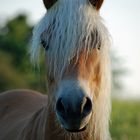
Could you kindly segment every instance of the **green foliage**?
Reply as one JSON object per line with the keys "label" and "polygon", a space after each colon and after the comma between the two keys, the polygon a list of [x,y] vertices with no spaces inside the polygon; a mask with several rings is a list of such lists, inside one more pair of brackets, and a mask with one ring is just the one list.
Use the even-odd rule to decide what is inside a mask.
{"label": "green foliage", "polygon": [[110,130],[112,135],[112,140],[140,140],[140,102],[126,101],[114,101],[113,104],[111,120],[111,126]]}
{"label": "green foliage", "polygon": [[[30,46],[30,42],[32,33],[32,27],[27,24],[27,19],[26,15],[20,15],[9,21],[7,21],[6,25],[2,28],[0,28],[0,77],[0,92],[11,89],[20,88],[28,88],[41,91],[41,92],[45,92],[46,91],[45,86],[45,79],[42,73],[43,71],[36,71],[31,65],[28,52]],[[43,64],[40,66],[43,67]]]}
{"label": "green foliage", "polygon": [[17,73],[14,67],[13,68],[11,61],[12,61],[12,57],[1,51],[0,54],[1,57],[0,62],[0,87],[1,91],[3,90],[7,90],[13,87],[23,86],[27,84],[23,81],[18,72]]}
{"label": "green foliage", "polygon": [[0,49],[13,56],[13,60],[12,64],[18,68],[21,66],[27,54],[27,49],[29,46],[29,40],[31,36],[31,31],[32,27],[30,27],[27,23],[27,17],[24,15],[20,15],[14,19],[11,20],[7,22],[5,26],[1,29],[0,30]]}

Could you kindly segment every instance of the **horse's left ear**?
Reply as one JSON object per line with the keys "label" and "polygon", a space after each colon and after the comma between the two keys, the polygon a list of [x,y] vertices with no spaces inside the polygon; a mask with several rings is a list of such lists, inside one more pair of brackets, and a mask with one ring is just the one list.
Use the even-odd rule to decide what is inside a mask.
{"label": "horse's left ear", "polygon": [[104,0],[89,0],[92,5],[98,10],[100,9],[102,5]]}
{"label": "horse's left ear", "polygon": [[48,9],[52,7],[56,2],[58,0],[43,0],[43,2],[46,8]]}

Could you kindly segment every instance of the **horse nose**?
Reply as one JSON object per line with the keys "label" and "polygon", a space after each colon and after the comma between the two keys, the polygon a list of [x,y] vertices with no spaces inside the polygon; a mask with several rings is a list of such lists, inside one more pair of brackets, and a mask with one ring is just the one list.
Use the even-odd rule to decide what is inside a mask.
{"label": "horse nose", "polygon": [[85,126],[87,122],[86,119],[91,114],[92,110],[92,103],[90,98],[85,96],[72,97],[68,96],[62,96],[64,97],[59,97],[56,103],[56,112],[59,119],[62,124],[62,125],[66,125],[66,129],[76,130],[76,129],[78,130],[82,128],[82,126]]}
{"label": "horse nose", "polygon": [[89,97],[83,97],[85,98],[78,100],[77,98],[77,102],[70,101],[70,99],[67,100],[61,97],[60,97],[57,102],[56,105],[56,110],[58,114],[66,117],[66,116],[77,115],[81,115],[78,117],[84,117],[89,114],[90,114],[90,113],[92,109],[92,103]]}

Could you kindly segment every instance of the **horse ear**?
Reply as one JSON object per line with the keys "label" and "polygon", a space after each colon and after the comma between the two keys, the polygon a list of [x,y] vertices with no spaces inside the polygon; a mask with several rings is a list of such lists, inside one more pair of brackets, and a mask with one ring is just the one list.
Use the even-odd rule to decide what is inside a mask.
{"label": "horse ear", "polygon": [[100,9],[102,5],[104,0],[89,0],[92,5],[98,10]]}
{"label": "horse ear", "polygon": [[46,8],[48,9],[52,7],[56,2],[58,0],[43,0],[43,2]]}

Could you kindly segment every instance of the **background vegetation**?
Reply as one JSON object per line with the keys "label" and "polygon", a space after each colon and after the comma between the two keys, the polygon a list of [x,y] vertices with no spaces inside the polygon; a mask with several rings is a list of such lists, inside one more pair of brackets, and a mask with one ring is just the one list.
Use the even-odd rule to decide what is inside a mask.
{"label": "background vegetation", "polygon": [[[8,21],[5,25],[0,25],[0,92],[7,90],[21,88],[25,88],[37,90],[43,92],[41,93],[46,93],[45,76],[45,69],[43,63],[43,58],[41,61],[40,69],[37,70],[31,66],[29,59],[28,48],[29,50],[31,40],[32,30],[33,27],[27,23],[27,16],[23,14],[18,16],[13,19]],[[113,101],[112,115],[111,120],[111,126],[110,130],[113,138],[113,140],[140,140],[140,132],[139,134],[140,126],[140,112],[139,110],[140,106],[140,102],[133,102]],[[119,60],[116,56],[114,52],[113,51],[111,55],[112,59],[112,69],[113,79],[112,77],[113,85],[113,92],[115,92],[122,88],[120,78],[121,75],[125,73],[125,71],[122,67],[120,63],[120,58]]]}
{"label": "background vegetation", "polygon": [[138,101],[113,101],[111,121],[111,127],[110,129],[112,137],[112,140],[140,140],[140,102]]}
{"label": "background vegetation", "polygon": [[30,62],[29,55],[28,51],[31,43],[32,28],[27,22],[27,16],[25,15],[20,15],[9,21],[2,27],[0,27],[0,92],[7,90],[21,88],[27,88],[37,90],[43,92],[44,94],[46,90],[45,85],[45,77],[43,74],[43,64],[41,64],[40,69],[36,70],[37,69],[33,68]]}

